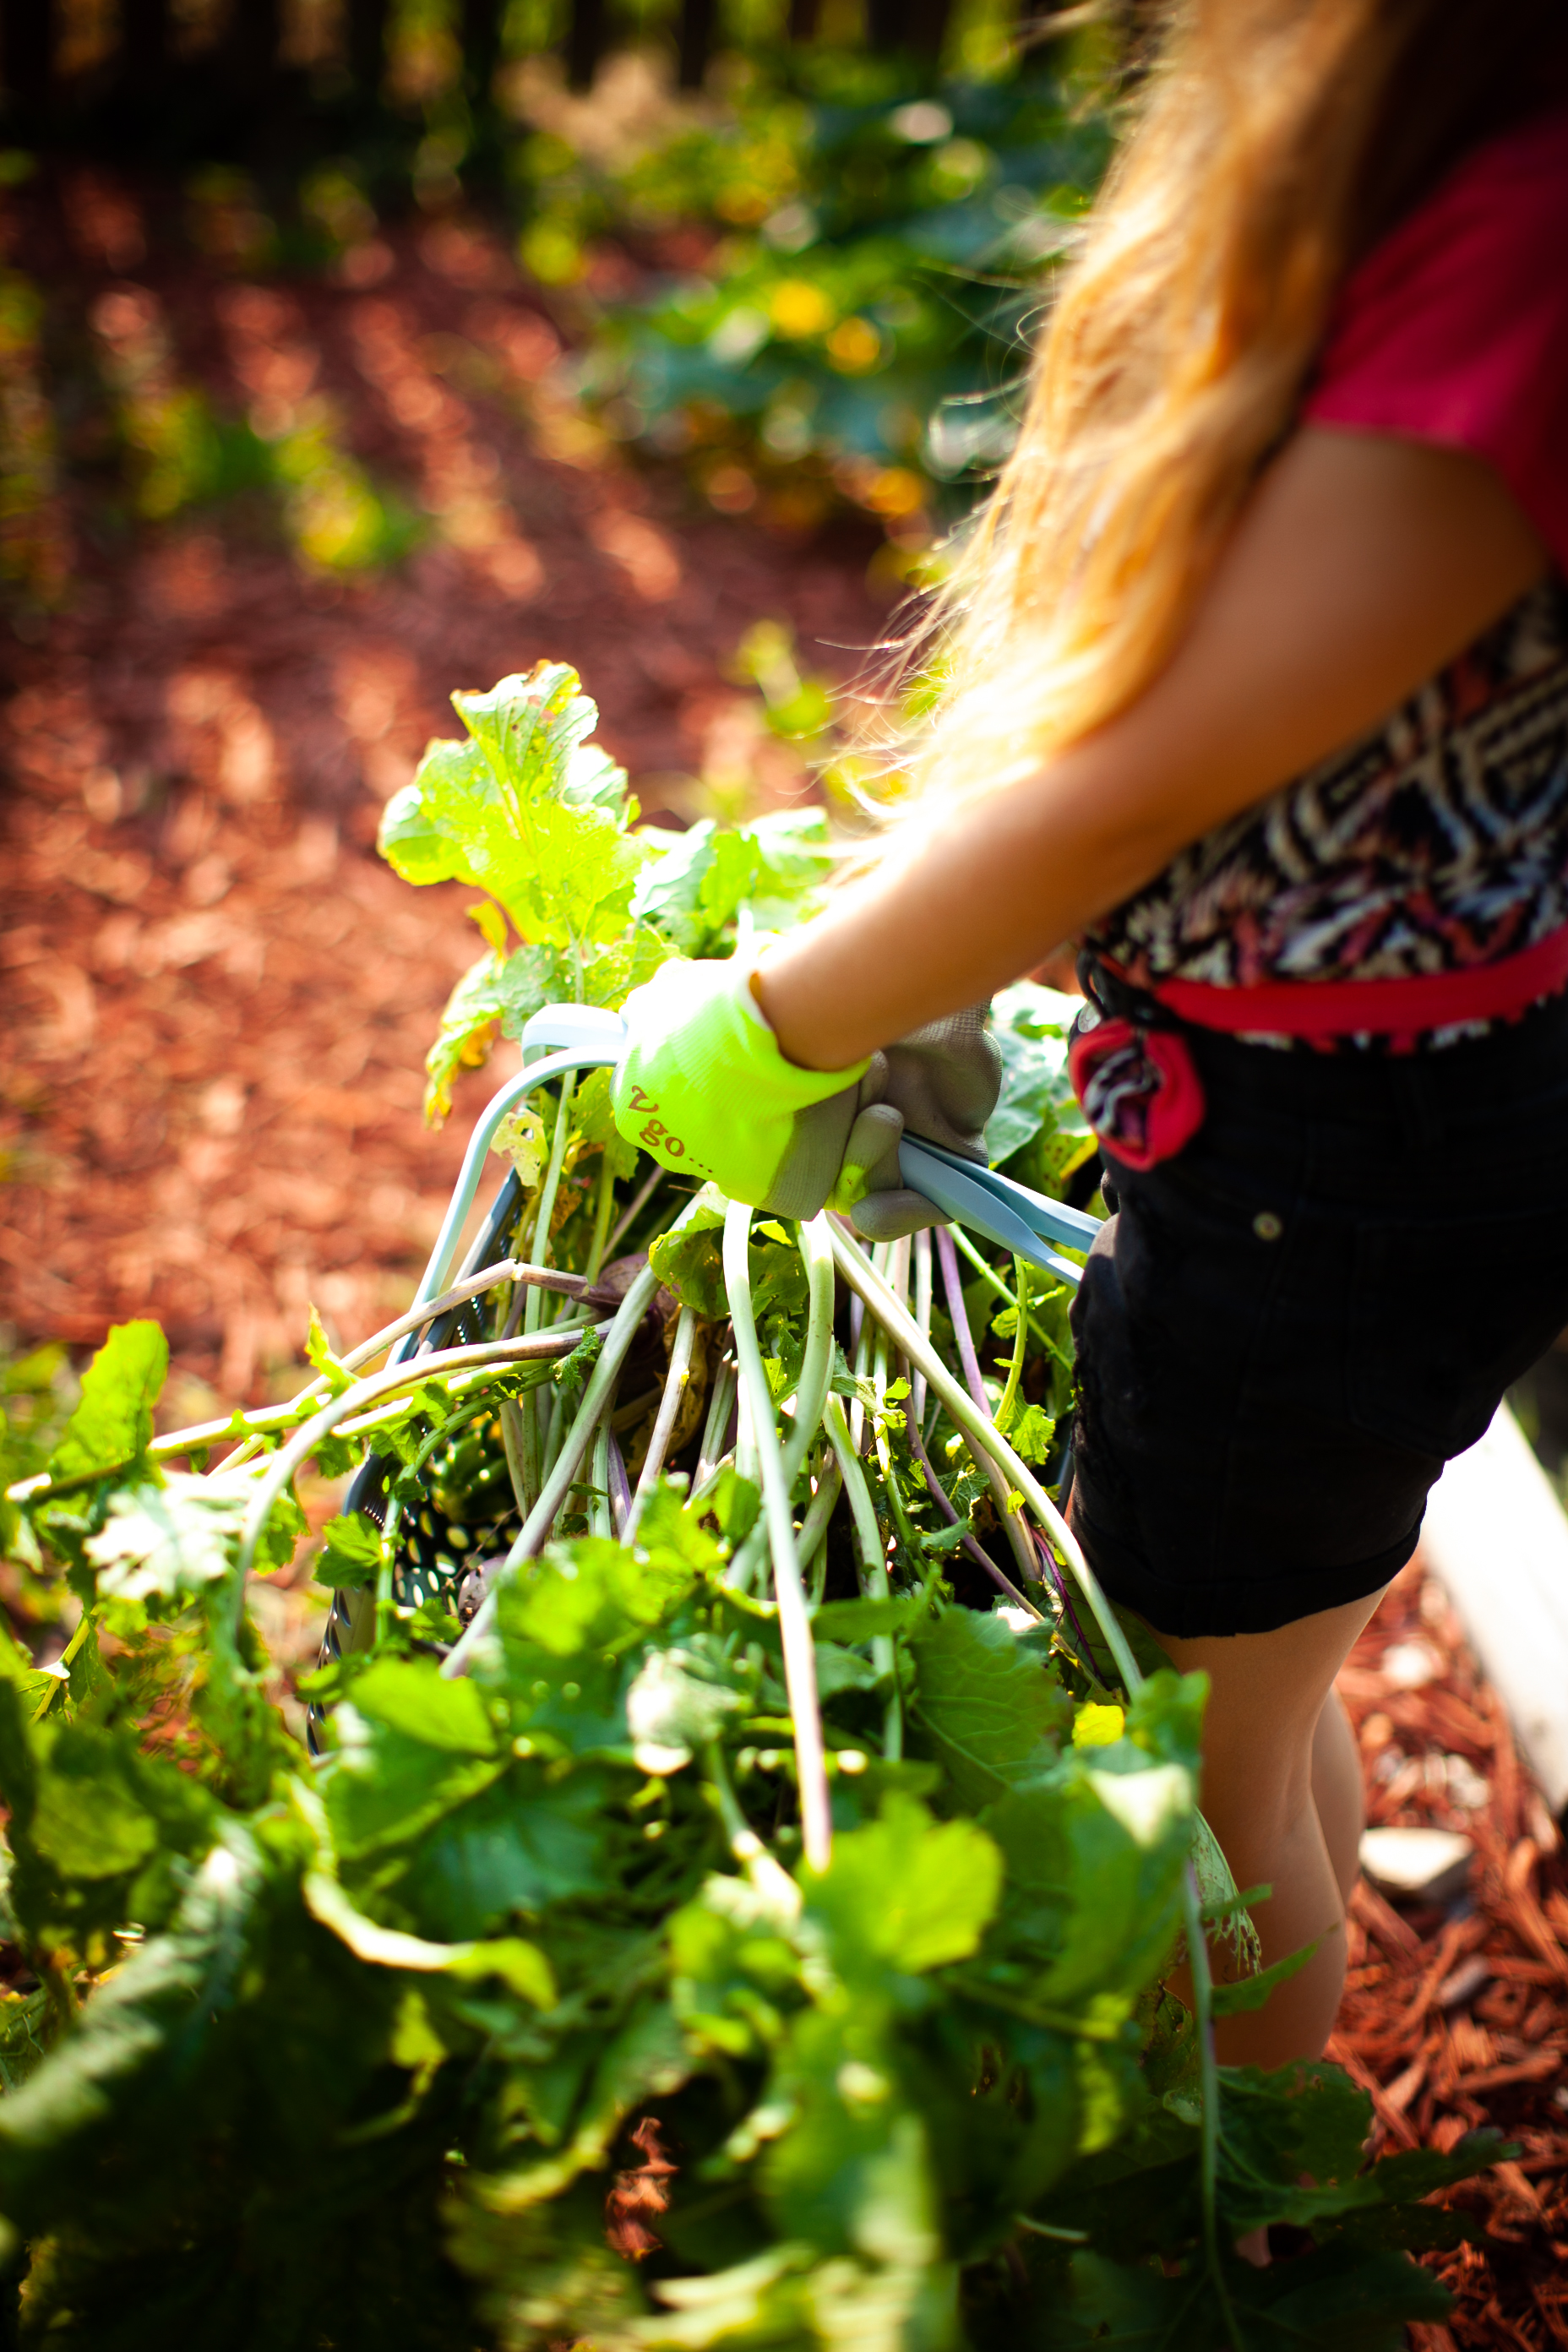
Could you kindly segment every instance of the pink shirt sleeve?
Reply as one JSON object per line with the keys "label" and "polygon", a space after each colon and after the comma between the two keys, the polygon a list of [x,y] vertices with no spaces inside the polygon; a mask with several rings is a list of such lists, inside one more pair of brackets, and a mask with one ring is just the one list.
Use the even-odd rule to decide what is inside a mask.
{"label": "pink shirt sleeve", "polygon": [[1568,110],[1557,109],[1479,148],[1378,246],[1352,275],[1341,298],[1303,415],[1312,423],[1382,432],[1468,450],[1495,466],[1564,572],[1568,572]]}

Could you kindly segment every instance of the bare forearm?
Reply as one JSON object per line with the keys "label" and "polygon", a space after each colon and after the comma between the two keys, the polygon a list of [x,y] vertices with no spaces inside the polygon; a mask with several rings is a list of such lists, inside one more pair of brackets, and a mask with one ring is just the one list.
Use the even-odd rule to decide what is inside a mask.
{"label": "bare forearm", "polygon": [[1101,799],[1081,772],[1092,760],[1078,752],[1046,772],[953,812],[916,845],[894,850],[883,869],[846,894],[823,918],[779,944],[758,974],[757,994],[786,1055],[808,1067],[844,1067],[896,1036],[963,1004],[982,1002],[1136,886],[1169,853],[1122,821],[1108,835]]}
{"label": "bare forearm", "polygon": [[808,1067],[839,1068],[927,1020],[981,1000],[1150,880],[1179,849],[1375,723],[1501,614],[1544,568],[1545,551],[1498,478],[1477,460],[1403,443],[1310,431],[1300,435],[1262,482],[1170,666],[1127,712],[1018,784],[938,812],[922,840],[892,849],[882,870],[769,956],[756,987],[785,1055]]}

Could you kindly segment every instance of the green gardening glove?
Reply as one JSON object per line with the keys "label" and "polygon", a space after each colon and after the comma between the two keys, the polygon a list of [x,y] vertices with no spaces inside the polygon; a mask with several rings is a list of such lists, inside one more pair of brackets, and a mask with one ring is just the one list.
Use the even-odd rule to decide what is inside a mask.
{"label": "green gardening glove", "polygon": [[837,1183],[859,1103],[859,1082],[868,1064],[826,1072],[805,1069],[786,1060],[751,989],[753,962],[751,959],[694,961],[673,959],[627,998],[623,1013],[628,1044],[612,1082],[612,1108],[618,1131],[667,1168],[714,1181],[727,1196],[790,1218],[808,1218],[819,1213]]}

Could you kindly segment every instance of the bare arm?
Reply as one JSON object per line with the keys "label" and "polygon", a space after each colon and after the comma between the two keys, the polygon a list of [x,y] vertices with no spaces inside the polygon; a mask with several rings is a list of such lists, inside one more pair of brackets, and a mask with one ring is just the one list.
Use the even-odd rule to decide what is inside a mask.
{"label": "bare arm", "polygon": [[1152,877],[1178,850],[1373,725],[1497,618],[1548,568],[1547,551],[1493,469],[1468,456],[1384,437],[1308,428],[1295,436],[1261,481],[1171,664],[1131,709],[1019,783],[941,813],[928,831],[770,954],[756,983],[760,1001],[785,1054],[805,1067],[840,1068],[929,1019],[984,999]]}

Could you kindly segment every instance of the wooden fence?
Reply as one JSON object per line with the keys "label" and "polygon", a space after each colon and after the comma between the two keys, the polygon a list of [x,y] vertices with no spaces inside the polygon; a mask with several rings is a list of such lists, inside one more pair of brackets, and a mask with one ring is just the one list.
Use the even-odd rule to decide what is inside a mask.
{"label": "wooden fence", "polygon": [[[290,79],[285,50],[284,0],[233,0],[221,37],[195,58],[182,56],[176,39],[176,0],[120,0],[118,44],[84,72],[69,74],[62,68],[68,0],[0,0],[0,76],[5,96],[5,135],[26,143],[76,120],[153,107],[207,89],[241,102],[247,114],[265,110]],[[367,110],[380,101],[387,58],[393,0],[341,0],[340,40],[351,93]],[[942,52],[952,0],[864,0],[865,34],[868,47],[932,60]],[[465,88],[472,100],[486,101],[500,56],[505,0],[456,0]],[[612,0],[573,0],[562,49],[569,80],[579,89],[589,86],[601,56],[617,30]],[[674,32],[681,87],[700,87],[719,32],[718,0],[675,0]],[[787,0],[787,35],[794,42],[811,42],[817,35],[821,0]]]}

